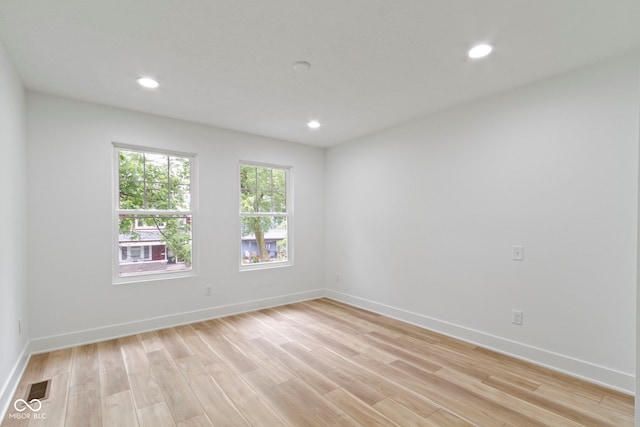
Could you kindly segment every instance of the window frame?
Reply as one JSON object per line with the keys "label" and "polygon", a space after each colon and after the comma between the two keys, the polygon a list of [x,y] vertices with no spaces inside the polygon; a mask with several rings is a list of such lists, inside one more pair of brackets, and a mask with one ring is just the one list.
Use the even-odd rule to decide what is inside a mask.
{"label": "window frame", "polygon": [[[112,264],[112,285],[122,284],[164,280],[197,276],[198,262],[198,213],[197,153],[193,153],[112,142],[113,150],[112,187],[112,212],[113,218],[112,229],[113,233],[112,246],[113,259]],[[120,276],[119,264],[122,252],[119,243],[119,225],[120,217],[122,213],[146,215],[178,215],[190,216],[191,236],[191,269],[186,271],[156,272],[126,276]],[[120,178],[119,174],[120,162],[119,155],[120,151],[126,151],[188,158],[190,171],[189,184],[190,210],[134,209],[120,209]],[[141,254],[145,251],[141,242]]]}
{"label": "window frame", "polygon": [[[237,223],[238,237],[238,242],[237,251],[239,270],[240,272],[289,267],[294,265],[294,220],[293,179],[293,173],[294,169],[292,166],[260,162],[244,160],[238,162],[236,174],[237,180],[237,193],[238,219]],[[243,257],[242,250],[242,218],[245,216],[252,216],[256,217],[265,216],[282,216],[286,217],[287,225],[287,261],[277,261],[254,263],[247,264],[242,262]],[[262,168],[276,169],[285,171],[285,200],[286,212],[282,213],[264,212],[242,212],[242,191],[241,172],[243,166]]]}

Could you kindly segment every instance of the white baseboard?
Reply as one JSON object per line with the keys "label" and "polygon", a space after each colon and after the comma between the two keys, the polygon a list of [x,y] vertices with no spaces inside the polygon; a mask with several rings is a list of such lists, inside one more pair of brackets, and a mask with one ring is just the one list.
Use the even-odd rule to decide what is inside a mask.
{"label": "white baseboard", "polygon": [[104,327],[77,331],[59,335],[33,339],[29,342],[28,354],[35,354],[97,342],[170,327],[182,325],[225,316],[273,307],[323,297],[324,289],[305,292],[233,304],[174,314],[132,322],[112,325]]}
{"label": "white baseboard", "polygon": [[27,342],[24,347],[9,376],[0,390],[0,422],[2,422],[7,411],[13,403],[12,399],[16,391],[30,357],[30,353],[28,353],[28,349],[29,343]]}
{"label": "white baseboard", "polygon": [[489,334],[429,317],[421,314],[408,311],[333,290],[327,289],[325,293],[326,297],[415,325],[501,353],[557,371],[614,389],[630,395],[634,395],[635,385],[635,379],[634,375],[622,372],[581,360]]}

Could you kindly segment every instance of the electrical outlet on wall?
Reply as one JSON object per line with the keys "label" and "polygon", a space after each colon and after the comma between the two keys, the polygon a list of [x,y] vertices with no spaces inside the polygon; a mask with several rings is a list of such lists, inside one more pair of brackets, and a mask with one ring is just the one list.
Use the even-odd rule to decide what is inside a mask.
{"label": "electrical outlet on wall", "polygon": [[213,294],[213,285],[206,285],[205,288],[205,296],[212,296]]}
{"label": "electrical outlet on wall", "polygon": [[512,246],[512,258],[513,260],[522,261],[524,260],[524,249],[522,245],[516,245]]}

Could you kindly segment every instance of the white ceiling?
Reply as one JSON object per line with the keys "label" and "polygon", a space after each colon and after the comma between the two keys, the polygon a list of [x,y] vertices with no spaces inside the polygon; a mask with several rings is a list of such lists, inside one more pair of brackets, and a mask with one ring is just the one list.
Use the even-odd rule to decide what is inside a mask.
{"label": "white ceiling", "polygon": [[[28,89],[317,146],[332,146],[415,118],[640,48],[640,0],[57,0],[0,0],[0,39]],[[495,54],[479,61],[466,58],[467,48],[482,40],[496,45]],[[141,75],[154,76],[162,85],[155,91],[139,88],[134,80]],[[292,63],[303,59],[313,64],[309,72],[293,72]],[[324,125],[312,131],[305,124],[314,118]]]}

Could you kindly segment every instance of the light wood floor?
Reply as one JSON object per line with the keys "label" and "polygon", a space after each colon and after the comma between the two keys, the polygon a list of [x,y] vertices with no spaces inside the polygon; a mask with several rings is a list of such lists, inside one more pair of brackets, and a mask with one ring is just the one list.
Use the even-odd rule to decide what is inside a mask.
{"label": "light wood floor", "polygon": [[371,425],[424,426],[518,426],[535,425],[564,426],[633,426],[633,397],[566,376],[385,317],[325,299],[321,299],[233,316],[32,356],[14,399],[25,398],[28,383],[52,378],[51,391],[38,414],[46,419],[19,419],[11,406],[1,426],[153,426],[328,426]]}

